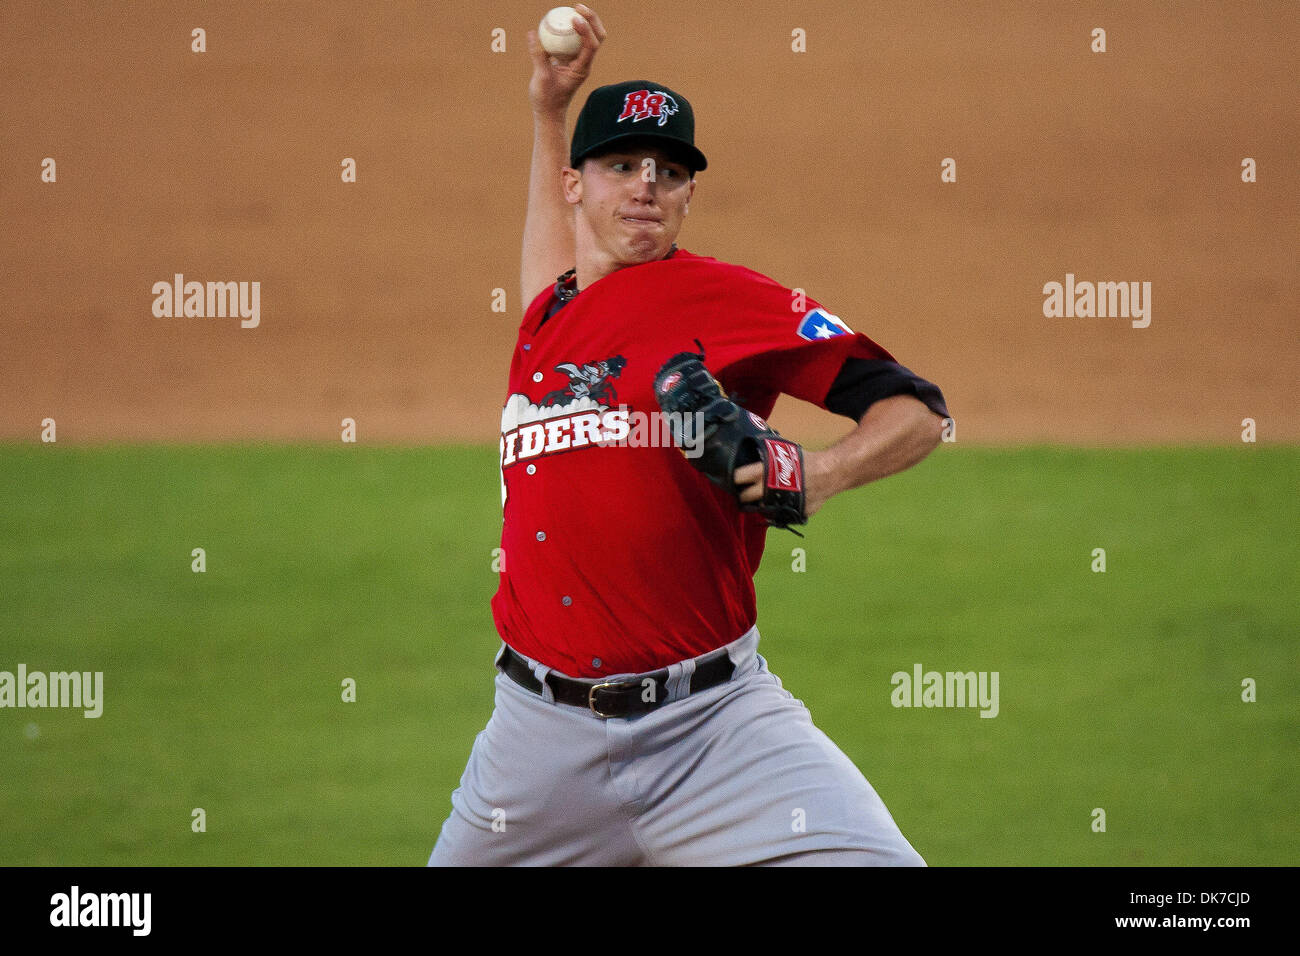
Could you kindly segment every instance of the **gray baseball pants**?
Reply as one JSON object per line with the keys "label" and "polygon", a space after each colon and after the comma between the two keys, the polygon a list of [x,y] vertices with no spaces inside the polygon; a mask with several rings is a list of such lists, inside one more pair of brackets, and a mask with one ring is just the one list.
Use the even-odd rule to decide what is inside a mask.
{"label": "gray baseball pants", "polygon": [[695,694],[684,694],[699,657],[669,666],[668,703],[649,713],[626,718],[600,718],[591,711],[555,702],[545,680],[549,668],[529,660],[545,696],[531,692],[497,671],[494,714],[477,738],[430,859],[429,866],[568,865],[618,866],[851,865],[924,865],[862,773],[813,722],[805,705],[784,689],[757,650],[759,632],[754,628],[723,649],[736,666],[730,681]]}

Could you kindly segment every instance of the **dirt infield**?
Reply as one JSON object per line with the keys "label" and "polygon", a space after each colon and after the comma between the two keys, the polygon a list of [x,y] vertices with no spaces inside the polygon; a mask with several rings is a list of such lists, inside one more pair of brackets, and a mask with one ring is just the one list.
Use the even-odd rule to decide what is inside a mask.
{"label": "dirt infield", "polygon": [[[1256,419],[1260,441],[1300,440],[1297,404],[1297,62],[1294,3],[830,3],[640,4],[609,0],[596,6],[611,31],[592,83],[644,76],[690,95],[710,168],[702,174],[681,246],[752,267],[811,294],[945,390],[963,442],[1238,442],[1244,417]],[[355,418],[361,441],[494,440],[518,320],[518,251],[531,134],[524,35],[548,4],[108,3],[54,5],[7,0],[0,13],[0,250],[4,337],[0,352],[0,438],[37,440],[42,418],[57,420],[59,441],[338,438],[341,418]],[[259,325],[243,329],[238,318],[155,317],[153,285],[185,280],[260,283]],[[1077,281],[1150,283],[1150,327],[1134,329],[1131,318],[1044,317],[1044,284]],[[824,441],[848,423],[793,404],[774,417],[795,438]],[[1107,52],[1091,52],[1093,27],[1105,28]],[[956,160],[956,183],[940,182],[942,160]],[[357,182],[342,183],[340,163],[355,158]],[[1242,182],[1243,158],[1256,160],[1258,182]],[[191,52],[193,28],[206,30],[206,53]],[[41,182],[44,158],[54,158],[57,182]],[[791,51],[793,30],[805,30],[807,53]],[[491,51],[493,28],[505,30],[506,52]],[[506,291],[506,312],[491,309],[496,288]]]}

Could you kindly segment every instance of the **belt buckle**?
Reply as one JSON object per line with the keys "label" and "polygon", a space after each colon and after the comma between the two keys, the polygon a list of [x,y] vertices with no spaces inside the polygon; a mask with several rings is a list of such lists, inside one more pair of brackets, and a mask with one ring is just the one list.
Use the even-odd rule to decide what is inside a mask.
{"label": "belt buckle", "polygon": [[633,686],[633,682],[621,681],[609,681],[592,685],[588,693],[588,707],[596,716],[606,719],[617,717],[617,714],[609,713],[605,713],[598,709],[595,702],[595,694],[598,689],[604,688],[626,686]]}

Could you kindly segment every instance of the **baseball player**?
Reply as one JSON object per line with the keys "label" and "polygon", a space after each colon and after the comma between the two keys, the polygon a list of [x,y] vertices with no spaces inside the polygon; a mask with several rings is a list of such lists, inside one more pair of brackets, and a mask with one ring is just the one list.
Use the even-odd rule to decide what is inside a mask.
{"label": "baseball player", "polygon": [[[525,314],[512,360],[500,438],[504,564],[491,609],[500,635],[493,715],[476,740],[429,862],[433,865],[924,865],[862,773],[820,730],[759,656],[754,583],[768,527],[804,524],[831,495],[910,467],[937,445],[947,411],[940,391],[822,306],[753,271],[686,251],[675,244],[706,159],[695,143],[693,110],[686,97],[662,84],[638,79],[593,90],[565,143],[565,112],[606,33],[597,15],[578,4],[582,52],[568,63],[549,59],[530,33],[535,134],[522,263]],[[781,392],[853,419],[854,430],[826,451],[808,451],[771,430],[765,420]]]}

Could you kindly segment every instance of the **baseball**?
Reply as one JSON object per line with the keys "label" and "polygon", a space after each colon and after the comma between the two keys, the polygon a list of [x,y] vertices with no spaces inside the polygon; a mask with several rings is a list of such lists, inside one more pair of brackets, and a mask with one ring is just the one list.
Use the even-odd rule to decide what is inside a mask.
{"label": "baseball", "polygon": [[550,54],[558,58],[573,58],[581,49],[581,38],[572,25],[573,18],[579,15],[574,8],[567,6],[550,9],[539,23],[538,36],[542,47]]}

